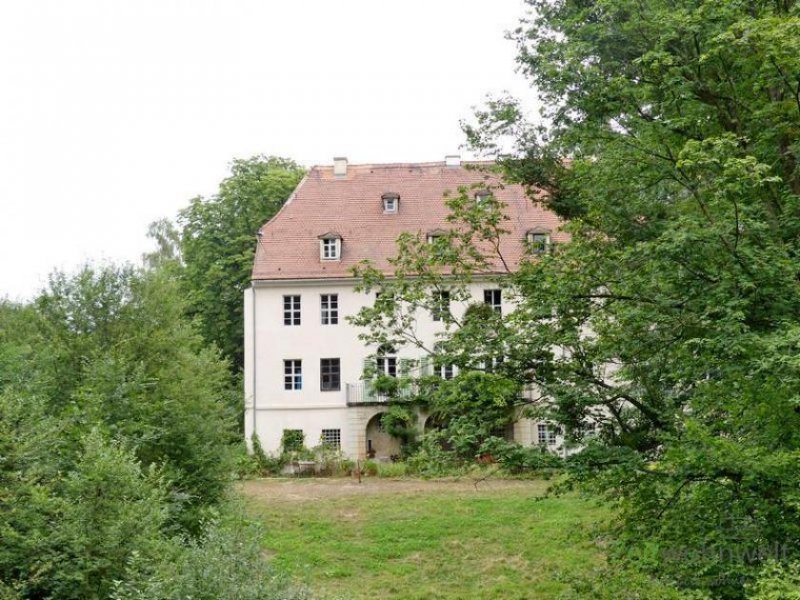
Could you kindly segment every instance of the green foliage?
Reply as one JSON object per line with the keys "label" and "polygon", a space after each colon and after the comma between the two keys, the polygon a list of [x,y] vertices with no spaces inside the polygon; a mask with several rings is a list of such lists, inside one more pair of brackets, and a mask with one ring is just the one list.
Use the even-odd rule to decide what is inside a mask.
{"label": "green foliage", "polygon": [[[572,240],[548,254],[530,255],[505,287],[520,302],[516,312],[495,318],[477,311],[447,323],[441,356],[463,369],[479,370],[493,363],[497,374],[537,392],[528,394],[531,414],[554,421],[573,444],[585,443],[587,420],[599,423],[599,440],[568,464],[575,478],[617,506],[620,517],[612,555],[660,578],[722,598],[740,598],[766,560],[795,561],[800,555],[800,419],[797,390],[800,386],[800,277],[800,105],[796,77],[800,69],[800,9],[796,1],[758,2],[611,0],[600,2],[529,0],[530,15],[512,35],[518,44],[518,64],[537,90],[543,106],[537,125],[525,122],[526,107],[510,97],[492,100],[464,129],[475,148],[495,157],[506,180],[548,193],[536,200],[562,217]],[[489,258],[496,261],[502,208],[488,211],[483,227],[466,194],[448,200],[456,230],[435,253],[411,235],[399,239],[394,280],[366,266],[360,269],[365,289],[380,288],[392,301],[363,311],[353,322],[366,327],[364,339],[373,343],[414,344],[414,316],[431,290],[448,289],[461,296]],[[479,436],[471,423],[449,441],[471,445]]]}
{"label": "green foliage", "polygon": [[224,398],[229,394],[227,365],[205,346],[188,318],[171,269],[86,268],[73,277],[55,274],[48,289],[28,306],[0,302],[0,581],[0,598],[104,599],[112,596],[157,598],[216,597],[295,598],[266,565],[253,535],[247,541],[232,530],[220,534],[208,518],[230,511],[224,504],[233,467],[229,457],[234,428]]}
{"label": "green foliage", "polygon": [[561,457],[539,446],[531,446],[527,447],[498,437],[490,437],[484,441],[479,450],[479,454],[491,456],[501,467],[505,471],[512,474],[537,473],[563,468],[564,463]]}
{"label": "green foliage", "polygon": [[252,453],[252,457],[256,467],[256,471],[260,476],[279,475],[290,459],[289,455],[282,453],[276,456],[271,456],[266,454],[261,444],[259,436],[254,432],[251,437]]}
{"label": "green foliage", "polygon": [[214,343],[237,371],[243,368],[243,293],[250,281],[256,245],[256,234],[260,227],[276,214],[304,175],[304,169],[290,160],[277,157],[254,156],[248,159],[235,159],[231,165],[231,175],[221,183],[216,194],[210,198],[196,197],[179,215],[178,222],[181,228],[180,251],[184,265],[182,279],[192,314],[196,315],[203,339]]}
{"label": "green foliage", "polygon": [[769,561],[760,572],[756,581],[748,587],[747,599],[752,600],[800,600],[800,563],[795,562],[787,565],[774,561]]}
{"label": "green foliage", "polygon": [[416,441],[418,433],[417,417],[415,411],[411,406],[404,404],[391,404],[383,414],[381,418],[381,423],[386,433],[400,440],[402,449],[404,453],[412,451]]}
{"label": "green foliage", "polygon": [[459,457],[471,459],[476,457],[480,454],[479,450],[484,442],[513,422],[514,408],[517,403],[520,389],[518,383],[495,374],[472,371],[459,373],[454,379],[439,382],[428,398],[432,417],[444,425],[442,430],[449,445]]}
{"label": "green foliage", "polygon": [[173,517],[190,530],[200,519],[204,508],[222,499],[232,470],[229,450],[236,431],[225,399],[231,394],[226,366],[216,352],[205,347],[200,336],[184,317],[185,305],[178,284],[164,271],[138,271],[127,267],[85,268],[75,276],[53,275],[49,288],[34,302],[39,335],[31,338],[37,345],[26,368],[36,378],[44,378],[44,385],[36,384],[36,393],[45,397],[49,411],[73,422],[76,430],[96,426],[134,450],[137,458],[144,466],[157,465],[169,482],[177,504]]}
{"label": "green foliage", "polygon": [[281,439],[281,448],[283,453],[289,453],[299,451],[304,447],[305,437],[302,430],[284,430]]}
{"label": "green foliage", "polygon": [[239,519],[228,519],[227,521],[210,523],[201,539],[190,542],[186,547],[174,548],[168,560],[161,561],[155,569],[145,570],[140,568],[138,556],[130,561],[130,566],[139,576],[117,584],[111,598],[115,600],[182,600],[188,598],[200,600],[303,600],[309,596],[302,590],[293,588],[284,578],[279,575],[265,557],[260,542],[263,533],[259,527]]}

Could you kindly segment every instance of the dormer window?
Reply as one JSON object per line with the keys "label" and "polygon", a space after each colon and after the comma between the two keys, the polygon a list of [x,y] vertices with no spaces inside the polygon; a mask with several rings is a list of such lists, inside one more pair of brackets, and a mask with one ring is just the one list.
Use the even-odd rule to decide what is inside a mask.
{"label": "dormer window", "polygon": [[492,194],[487,190],[480,190],[475,193],[475,201],[478,206],[483,205],[489,198]]}
{"label": "dormer window", "polygon": [[399,196],[397,193],[389,192],[382,195],[383,209],[384,214],[390,214],[397,213],[399,208]]}
{"label": "dormer window", "polygon": [[535,254],[544,254],[550,250],[551,242],[549,232],[548,230],[540,229],[535,229],[527,231],[527,241],[531,252]]}
{"label": "dormer window", "polygon": [[337,234],[331,232],[319,236],[320,242],[320,260],[327,261],[340,260],[341,256],[342,238]]}
{"label": "dormer window", "polygon": [[426,236],[427,243],[432,244],[436,243],[440,239],[444,237],[448,233],[444,230],[440,229],[436,229],[428,232]]}

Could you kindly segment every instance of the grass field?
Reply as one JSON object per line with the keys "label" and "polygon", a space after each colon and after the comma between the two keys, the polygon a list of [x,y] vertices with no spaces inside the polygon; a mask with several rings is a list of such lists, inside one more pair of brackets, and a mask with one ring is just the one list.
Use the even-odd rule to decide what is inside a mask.
{"label": "grass field", "polygon": [[593,536],[593,526],[605,516],[604,510],[576,497],[538,499],[549,484],[541,481],[487,481],[476,486],[471,482],[368,479],[361,484],[348,479],[266,479],[241,484],[251,514],[264,523],[267,529],[264,545],[279,567],[310,587],[315,597],[353,599],[436,599],[499,598],[504,600],[556,598],[566,587],[564,580],[572,574],[587,572],[603,560]]}

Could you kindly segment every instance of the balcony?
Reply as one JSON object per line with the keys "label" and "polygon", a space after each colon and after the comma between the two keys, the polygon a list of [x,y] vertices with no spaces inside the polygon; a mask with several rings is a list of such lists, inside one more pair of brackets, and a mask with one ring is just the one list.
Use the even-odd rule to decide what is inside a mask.
{"label": "balcony", "polygon": [[[355,383],[346,383],[346,402],[348,406],[364,406],[381,404],[385,404],[397,398],[377,392],[369,381],[362,381]],[[405,399],[409,398],[414,394],[412,389],[405,388],[400,390],[399,399]]]}

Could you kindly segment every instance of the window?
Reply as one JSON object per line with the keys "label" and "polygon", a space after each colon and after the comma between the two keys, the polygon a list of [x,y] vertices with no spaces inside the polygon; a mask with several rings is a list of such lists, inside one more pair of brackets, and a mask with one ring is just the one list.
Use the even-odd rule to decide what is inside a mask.
{"label": "window", "polygon": [[442,321],[449,315],[450,305],[450,293],[447,291],[442,291],[434,293],[434,305],[432,311],[432,317],[434,321]]}
{"label": "window", "polygon": [[320,359],[320,387],[321,391],[336,391],[340,390],[340,358]]}
{"label": "window", "polygon": [[489,191],[483,190],[476,192],[475,199],[476,204],[480,206],[486,202],[491,195]]}
{"label": "window", "polygon": [[341,429],[322,429],[320,440],[323,445],[333,448],[340,449],[341,447]]}
{"label": "window", "polygon": [[427,241],[430,245],[435,243],[442,238],[442,235],[438,234],[428,234],[427,237]]}
{"label": "window", "polygon": [[493,289],[489,290],[484,290],[484,303],[492,308],[496,312],[499,314],[502,314],[502,294],[501,290],[497,289]]}
{"label": "window", "polygon": [[395,193],[386,193],[382,195],[383,207],[383,213],[397,213],[399,206],[399,195]]}
{"label": "window", "polygon": [[321,297],[321,325],[334,325],[338,324],[338,294],[323,294]]}
{"label": "window", "polygon": [[556,444],[556,431],[551,425],[540,423],[537,424],[538,442],[540,445],[553,446]]}
{"label": "window", "polygon": [[377,375],[379,376],[384,375],[393,377],[397,377],[397,360],[396,356],[390,356],[396,351],[391,346],[383,345],[378,348],[376,360]]}
{"label": "window", "polygon": [[284,325],[295,326],[299,326],[301,323],[301,300],[299,295],[288,295],[283,297]]}
{"label": "window", "polygon": [[548,233],[530,232],[528,235],[528,240],[531,250],[535,254],[542,254],[548,251],[550,247],[550,237]]}
{"label": "window", "polygon": [[341,240],[333,238],[326,238],[321,240],[321,260],[339,260],[340,258]]}
{"label": "window", "polygon": [[302,361],[297,359],[290,359],[288,360],[284,360],[284,388],[287,390],[302,390]]}
{"label": "window", "polygon": [[437,342],[434,347],[435,353],[433,357],[433,361],[435,374],[442,378],[442,379],[449,380],[453,378],[455,374],[454,364],[445,362],[445,357],[442,355],[446,350],[442,342]]}

